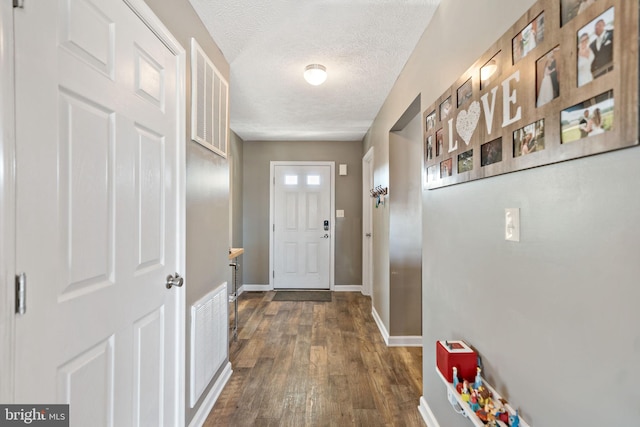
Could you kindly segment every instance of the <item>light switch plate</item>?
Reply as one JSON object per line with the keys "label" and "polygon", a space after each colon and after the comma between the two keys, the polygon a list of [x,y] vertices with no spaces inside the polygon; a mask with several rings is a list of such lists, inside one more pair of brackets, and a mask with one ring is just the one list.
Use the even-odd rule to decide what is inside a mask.
{"label": "light switch plate", "polygon": [[520,208],[505,208],[505,240],[509,241],[520,242],[520,216],[519,218]]}
{"label": "light switch plate", "polygon": [[339,164],[339,175],[344,176],[348,175],[347,174],[347,164]]}
{"label": "light switch plate", "polygon": [[344,216],[344,210],[336,210],[336,217],[339,218],[343,218]]}

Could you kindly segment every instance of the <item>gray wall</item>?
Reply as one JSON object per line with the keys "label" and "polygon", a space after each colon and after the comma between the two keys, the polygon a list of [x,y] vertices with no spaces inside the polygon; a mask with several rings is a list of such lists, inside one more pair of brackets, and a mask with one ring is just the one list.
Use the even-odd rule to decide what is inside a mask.
{"label": "gray wall", "polygon": [[[219,49],[196,14],[188,0],[144,0],[187,51],[186,86],[187,151],[186,156],[187,171],[186,182],[186,267],[185,279],[187,315],[186,324],[186,390],[190,389],[189,376],[190,365],[189,314],[189,307],[208,292],[229,279],[228,255],[229,241],[229,170],[227,160],[196,143],[191,141],[190,132],[190,64],[189,57],[191,37],[195,37],[202,48],[225,78],[229,80],[229,66]],[[186,425],[190,422],[202,403],[203,398],[191,410],[187,391],[185,404],[186,410]],[[206,396],[217,376],[202,395]],[[219,344],[226,346],[227,342]]]}
{"label": "gray wall", "polygon": [[[582,425],[587,426],[635,424],[640,413],[636,389],[640,379],[636,366],[640,358],[639,312],[637,306],[640,296],[639,278],[640,228],[637,224],[640,207],[639,173],[640,148],[626,150],[475,182],[425,194],[425,298],[425,397],[435,406],[441,424],[454,426],[457,417],[447,405],[445,394],[434,373],[434,341],[440,338],[461,338],[476,346],[482,356],[488,377],[521,408],[526,420],[536,426]],[[519,207],[521,211],[521,243],[504,241],[504,210],[508,207]],[[574,390],[599,390],[596,405],[590,406],[582,393],[569,393],[567,383]]]}
{"label": "gray wall", "polygon": [[243,203],[242,195],[243,191],[243,141],[235,132],[231,131],[229,141],[229,163],[230,171],[231,211],[231,225],[231,241],[233,247],[242,247],[243,241],[243,225],[242,221]]}
{"label": "gray wall", "polygon": [[[362,285],[362,252],[361,248],[362,214],[362,203],[360,195],[362,191],[362,146],[360,141],[352,142],[330,141],[325,142],[297,141],[278,142],[274,141],[245,141],[243,145],[243,186],[244,238],[243,243],[245,250],[243,268],[243,284],[264,285],[269,283],[269,229],[270,161],[336,161],[336,190],[335,199],[336,209],[345,210],[345,218],[336,218],[335,269],[335,285]],[[338,171],[338,164],[347,164],[348,176],[339,176]]]}
{"label": "gray wall", "polygon": [[[640,148],[633,148],[430,191],[422,192],[423,224],[423,394],[442,427],[467,427],[470,422],[454,412],[447,400],[445,388],[435,371],[435,341],[439,339],[463,339],[475,346],[482,356],[487,377],[518,408],[531,426],[565,426],[634,425],[640,415],[637,394],[640,372],[635,366],[640,358],[640,310],[636,309],[640,296],[640,262],[640,226],[637,219],[640,208]],[[363,145],[375,145],[378,176],[384,180],[385,154],[389,150],[388,131],[412,99],[421,92],[423,111],[535,2],[531,0],[443,0],[377,117]],[[521,208],[521,243],[503,241],[504,208]]]}
{"label": "gray wall", "polygon": [[[229,141],[229,153],[230,183],[231,211],[230,215],[231,229],[231,236],[230,238],[232,247],[243,247],[243,200],[242,196],[243,192],[243,141],[238,135],[231,131]],[[237,260],[239,267],[237,271],[237,283],[238,289],[242,284],[242,266],[244,262],[244,258],[242,254]],[[232,283],[233,277],[229,278],[229,292],[232,293]]]}
{"label": "gray wall", "polygon": [[389,310],[390,322],[388,329],[390,336],[422,336],[421,314],[422,304],[421,300],[422,272],[422,216],[421,202],[422,136],[421,115],[414,118],[402,131],[392,132],[389,136],[390,141],[389,152],[389,170],[390,178],[388,208],[390,212],[389,223],[389,263],[390,267],[389,290]]}

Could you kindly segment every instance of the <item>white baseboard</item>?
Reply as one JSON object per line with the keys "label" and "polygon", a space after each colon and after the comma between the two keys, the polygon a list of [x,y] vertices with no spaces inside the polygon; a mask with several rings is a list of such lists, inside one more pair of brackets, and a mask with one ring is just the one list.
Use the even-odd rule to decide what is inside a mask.
{"label": "white baseboard", "polygon": [[388,340],[388,347],[422,347],[422,336],[390,336]]}
{"label": "white baseboard", "polygon": [[189,427],[202,427],[204,424],[209,414],[213,408],[220,394],[233,373],[231,363],[228,362],[202,403],[198,410],[189,424]]}
{"label": "white baseboard", "polygon": [[336,292],[362,292],[362,286],[360,285],[334,285],[334,287],[333,291]]}
{"label": "white baseboard", "polygon": [[244,292],[256,292],[269,291],[273,289],[267,283],[266,285],[262,284],[243,284],[238,290],[238,295],[240,295]]}
{"label": "white baseboard", "polygon": [[385,326],[374,307],[372,307],[372,315],[376,323],[385,342],[388,347],[422,347],[422,336],[390,336]]}
{"label": "white baseboard", "polygon": [[422,395],[420,399],[420,405],[417,407],[420,413],[427,426],[428,427],[440,427],[440,426],[436,418],[425,399]]}
{"label": "white baseboard", "polygon": [[[267,284],[243,284],[238,290],[238,295],[240,295],[244,292],[250,292],[267,291],[274,290]],[[334,285],[333,292],[362,292],[362,285]]]}
{"label": "white baseboard", "polygon": [[374,307],[372,305],[372,315],[374,319],[387,346],[389,345],[389,334],[385,326]]}

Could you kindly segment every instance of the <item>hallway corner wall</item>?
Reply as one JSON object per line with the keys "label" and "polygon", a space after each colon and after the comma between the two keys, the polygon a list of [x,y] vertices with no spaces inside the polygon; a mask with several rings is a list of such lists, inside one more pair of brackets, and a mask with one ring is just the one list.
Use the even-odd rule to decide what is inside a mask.
{"label": "hallway corner wall", "polygon": [[389,333],[391,337],[400,336],[422,337],[422,331],[422,208],[421,204],[422,180],[422,137],[421,114],[417,114],[401,131],[389,133],[389,167],[390,173],[389,200],[389,263],[390,267],[389,286]]}

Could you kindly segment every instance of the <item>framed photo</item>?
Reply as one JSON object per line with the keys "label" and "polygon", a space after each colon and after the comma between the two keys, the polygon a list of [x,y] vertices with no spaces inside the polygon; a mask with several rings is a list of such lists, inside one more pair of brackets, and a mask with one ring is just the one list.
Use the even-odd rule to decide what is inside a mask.
{"label": "framed photo", "polygon": [[512,45],[513,63],[514,65],[529,54],[533,50],[544,40],[544,12],[542,12],[512,39]]}
{"label": "framed photo", "polygon": [[451,97],[449,96],[448,98],[443,101],[440,105],[439,109],[440,111],[440,120],[443,121],[447,119],[452,110]]}
{"label": "framed photo", "polygon": [[561,26],[563,26],[574,18],[578,15],[585,11],[588,7],[597,2],[597,0],[561,0]]}
{"label": "framed photo", "polygon": [[481,145],[481,165],[482,167],[497,163],[502,161],[502,138],[498,138],[494,140]]}
{"label": "framed photo", "polygon": [[427,180],[428,182],[432,182],[438,180],[440,177],[439,173],[440,171],[438,163],[433,165],[427,168]]}
{"label": "framed photo", "polygon": [[429,135],[426,139],[425,149],[426,148],[425,154],[425,158],[428,160],[432,160],[433,158],[433,135]]}
{"label": "framed photo", "polygon": [[472,80],[470,77],[464,84],[457,89],[457,107],[459,108],[465,104],[469,101],[473,94],[472,87]]}
{"label": "framed photo", "polygon": [[452,158],[448,158],[450,159],[445,160],[440,163],[440,177],[443,178],[452,176]]}
{"label": "framed photo", "polygon": [[473,149],[472,149],[458,155],[458,173],[467,172],[473,170]]}
{"label": "framed photo", "polygon": [[544,118],[535,122],[513,132],[513,156],[517,157],[530,154],[536,152],[541,151],[545,149],[544,132]]}
{"label": "framed photo", "polygon": [[436,133],[436,157],[440,156],[443,152],[443,128],[440,128]]}
{"label": "framed photo", "polygon": [[579,30],[577,37],[578,48],[577,53],[577,83],[578,87],[582,86],[613,70],[614,66],[613,60],[614,38],[614,8],[611,7]]}
{"label": "framed photo", "polygon": [[575,141],[584,138],[605,133],[612,128],[614,117],[614,102],[613,91],[609,91],[566,109],[561,112],[561,141],[563,144]]}
{"label": "framed photo", "polygon": [[500,75],[500,67],[499,58],[500,50],[495,55],[480,68],[480,89],[483,90],[493,81],[496,76]]}
{"label": "framed photo", "polygon": [[436,111],[434,110],[433,112],[426,116],[426,130],[427,132],[431,130],[435,127],[436,121]]}
{"label": "framed photo", "polygon": [[553,49],[536,61],[536,107],[541,107],[559,96],[560,92],[560,87],[559,83],[560,75],[559,57],[560,51],[559,45]]}

